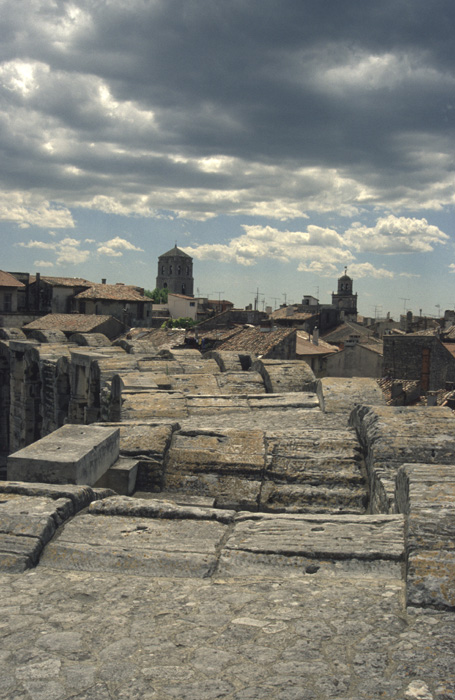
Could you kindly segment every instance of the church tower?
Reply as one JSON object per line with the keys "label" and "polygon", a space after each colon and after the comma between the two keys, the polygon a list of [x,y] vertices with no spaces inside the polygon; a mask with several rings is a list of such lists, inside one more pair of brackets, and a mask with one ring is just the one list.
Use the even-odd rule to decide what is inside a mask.
{"label": "church tower", "polygon": [[193,277],[193,261],[191,257],[175,245],[175,247],[158,257],[158,272],[156,280],[156,288],[162,288],[167,289],[169,293],[180,294],[188,296],[194,296],[193,291],[194,282]]}
{"label": "church tower", "polygon": [[332,303],[340,312],[343,319],[357,322],[357,294],[353,294],[353,280],[347,274],[347,267],[345,267],[344,275],[338,279],[338,289],[336,294],[332,292]]}

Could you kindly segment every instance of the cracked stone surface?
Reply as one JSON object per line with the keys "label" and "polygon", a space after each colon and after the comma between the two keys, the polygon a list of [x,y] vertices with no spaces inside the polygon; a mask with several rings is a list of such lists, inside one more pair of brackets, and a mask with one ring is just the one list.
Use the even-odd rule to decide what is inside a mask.
{"label": "cracked stone surface", "polygon": [[336,577],[329,575],[299,577],[290,573],[280,580],[255,578],[204,580],[129,576],[119,573],[50,570],[41,566],[22,575],[0,574],[1,623],[0,627],[2,668],[9,670],[0,677],[0,698],[20,700],[209,700],[220,697],[229,700],[326,700],[330,698],[352,700],[407,700],[411,699],[452,700],[455,694],[453,614],[445,612],[404,609],[403,583],[395,578],[378,579],[374,576]]}

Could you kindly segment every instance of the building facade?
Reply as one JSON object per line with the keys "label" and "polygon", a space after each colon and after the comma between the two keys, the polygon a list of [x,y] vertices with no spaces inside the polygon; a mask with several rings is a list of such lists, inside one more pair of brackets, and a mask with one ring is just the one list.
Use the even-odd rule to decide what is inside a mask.
{"label": "building facade", "polygon": [[173,249],[169,250],[158,258],[158,272],[156,280],[156,288],[161,289],[166,289],[171,293],[194,297],[193,261],[191,257],[175,245]]}

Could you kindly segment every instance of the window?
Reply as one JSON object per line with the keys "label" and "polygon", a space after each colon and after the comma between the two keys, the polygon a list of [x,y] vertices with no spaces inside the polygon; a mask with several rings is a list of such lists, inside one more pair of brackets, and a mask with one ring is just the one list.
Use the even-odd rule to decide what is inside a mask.
{"label": "window", "polygon": [[11,312],[12,310],[12,293],[5,293],[4,296],[4,311],[7,312]]}
{"label": "window", "polygon": [[189,266],[186,266],[186,275],[189,276],[190,274],[190,270]]}
{"label": "window", "polygon": [[181,266],[179,265],[177,269],[177,274],[180,275],[181,275]]}
{"label": "window", "polygon": [[172,265],[170,265],[169,268],[169,275],[172,275],[173,269]]}
{"label": "window", "polygon": [[161,275],[165,275],[165,267],[163,264],[161,267]]}
{"label": "window", "polygon": [[195,307],[195,302],[190,302],[189,305],[191,307]]}

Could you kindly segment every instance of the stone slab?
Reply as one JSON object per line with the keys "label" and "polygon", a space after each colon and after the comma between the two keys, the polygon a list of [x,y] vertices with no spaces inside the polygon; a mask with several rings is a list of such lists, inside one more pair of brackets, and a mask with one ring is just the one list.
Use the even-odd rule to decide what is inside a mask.
{"label": "stone slab", "polygon": [[4,494],[15,494],[24,496],[43,497],[55,500],[64,499],[71,501],[73,508],[73,514],[88,506],[90,502],[99,498],[103,498],[113,494],[109,490],[104,491],[81,485],[63,485],[6,481],[0,481],[0,501],[5,499]]}
{"label": "stone slab", "polygon": [[147,576],[204,577],[215,567],[217,548],[224,534],[226,526],[218,522],[185,520],[168,520],[96,515],[82,515],[67,523],[57,539],[48,544],[41,559],[41,564],[50,568],[112,571]]}
{"label": "stone slab", "polygon": [[305,516],[270,516],[259,514],[255,517],[247,516],[237,517],[234,530],[223,547],[228,550],[237,550],[309,557],[334,560],[343,559],[385,560],[402,561],[404,557],[404,518],[400,515],[373,516],[369,515],[350,515],[328,516],[321,515]]}
{"label": "stone slab", "polygon": [[213,520],[225,523],[233,522],[235,511],[224,510],[211,507],[200,507],[188,505],[180,505],[172,501],[159,498],[150,499],[130,498],[123,496],[114,496],[91,504],[88,512],[93,515],[108,515],[179,520],[191,519],[198,520]]}
{"label": "stone slab", "polygon": [[119,428],[106,428],[98,426],[65,425],[47,436],[9,456],[7,463],[8,480],[66,484],[95,484],[104,472],[117,460],[119,453]]}

